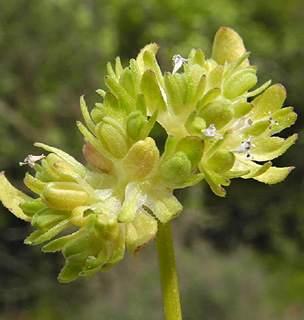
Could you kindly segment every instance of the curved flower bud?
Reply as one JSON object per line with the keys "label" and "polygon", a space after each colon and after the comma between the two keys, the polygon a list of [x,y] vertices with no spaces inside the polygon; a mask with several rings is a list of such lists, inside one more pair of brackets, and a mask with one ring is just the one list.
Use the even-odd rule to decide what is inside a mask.
{"label": "curved flower bud", "polygon": [[[245,53],[246,51],[242,38],[233,30],[229,28],[220,28],[217,32],[214,39],[212,51],[212,59],[216,61],[219,64],[223,65],[226,61],[230,63],[235,61]],[[249,64],[247,60],[243,62],[243,67],[245,67]]]}
{"label": "curved flower bud", "polygon": [[88,142],[84,145],[83,150],[83,152],[87,162],[90,165],[99,172],[110,173],[113,171],[114,167],[113,162],[107,158],[102,154],[89,142]]}
{"label": "curved flower bud", "polygon": [[144,140],[140,140],[133,145],[128,152],[123,161],[123,165],[126,172],[133,180],[142,179],[146,178],[148,174],[150,174],[156,166],[159,158],[159,151],[153,139],[149,137]]}
{"label": "curved flower bud", "polygon": [[83,190],[81,188],[77,183],[71,182],[49,182],[45,187],[41,196],[42,200],[50,207],[58,210],[67,211],[71,211],[76,207],[85,205],[90,196]]}
{"label": "curved flower bud", "polygon": [[230,99],[234,99],[238,97],[246,92],[250,89],[255,86],[258,80],[256,76],[256,72],[254,69],[250,68],[246,68],[241,70],[236,71],[233,75],[226,80],[225,81],[223,85],[223,93],[226,98]]}
{"label": "curved flower bud", "polygon": [[118,158],[122,158],[125,156],[129,149],[127,141],[127,134],[125,130],[120,123],[116,120],[108,117],[104,117],[102,122],[96,125],[95,130],[96,135],[103,145],[114,157]]}
{"label": "curved flower bud", "polygon": [[127,122],[127,132],[130,137],[134,140],[137,140],[143,127],[146,125],[147,121],[146,115],[145,117],[140,110],[132,112],[128,117]]}
{"label": "curved flower bud", "polygon": [[167,180],[173,183],[179,183],[183,181],[188,178],[191,173],[191,161],[187,158],[186,154],[180,151],[179,151],[172,157],[160,165],[159,170],[160,174]]}

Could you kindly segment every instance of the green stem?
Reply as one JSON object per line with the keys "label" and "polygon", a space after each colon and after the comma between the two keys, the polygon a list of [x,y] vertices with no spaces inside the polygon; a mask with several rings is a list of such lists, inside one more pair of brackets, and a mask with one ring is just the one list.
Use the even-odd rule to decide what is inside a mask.
{"label": "green stem", "polygon": [[182,318],[178,284],[177,272],[176,267],[174,251],[171,228],[170,222],[164,224],[159,222],[159,227],[156,239],[161,282],[162,294],[164,311],[166,320],[181,320]]}

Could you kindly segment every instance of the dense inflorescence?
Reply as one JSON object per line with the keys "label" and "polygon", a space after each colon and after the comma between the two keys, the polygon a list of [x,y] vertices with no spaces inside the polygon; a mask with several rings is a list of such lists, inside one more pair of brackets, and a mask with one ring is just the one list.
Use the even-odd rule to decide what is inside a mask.
{"label": "dense inflorescence", "polygon": [[[174,67],[172,72],[162,73],[155,57],[158,49],[157,44],[151,44],[142,49],[136,59],[130,60],[129,66],[124,68],[117,57],[114,66],[108,63],[108,76],[104,79],[109,91],[97,90],[103,99],[89,112],[83,97],[80,102],[85,124],[79,122],[78,126],[85,139],[83,150],[87,163],[86,167],[62,150],[39,143],[35,144],[49,152],[48,156],[28,156],[25,161],[35,170],[34,176],[27,173],[24,182],[38,197],[34,199],[22,193],[11,186],[2,172],[1,176],[0,199],[18,217],[30,222],[37,230],[24,241],[29,244],[38,244],[49,241],[42,249],[46,252],[62,251],[67,262],[58,279],[64,282],[72,281],[80,275],[86,276],[111,267],[123,259],[126,248],[134,257],[140,249],[154,239],[157,232],[159,222],[166,223],[182,212],[182,206],[173,194],[173,190],[194,185],[204,179],[217,196],[225,196],[224,187],[229,185],[232,178],[254,179],[269,184],[277,183],[285,179],[292,167],[276,168],[270,161],[285,152],[296,140],[296,134],[284,139],[273,135],[295,123],[296,116],[291,107],[282,107],[287,94],[281,84],[272,85],[268,82],[252,90],[257,83],[256,68],[250,65],[243,42],[239,35],[229,28],[221,28],[215,36],[211,58],[207,60],[201,50],[192,49],[187,59],[177,55],[173,58]],[[157,121],[168,134],[164,150],[161,155],[150,133]]]}

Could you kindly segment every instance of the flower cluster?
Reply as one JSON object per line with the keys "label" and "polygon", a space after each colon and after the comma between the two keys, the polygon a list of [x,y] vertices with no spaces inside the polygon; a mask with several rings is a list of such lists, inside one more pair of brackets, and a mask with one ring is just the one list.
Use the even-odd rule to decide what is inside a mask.
{"label": "flower cluster", "polygon": [[[39,143],[35,144],[49,152],[47,156],[28,156],[25,160],[35,171],[34,176],[27,173],[24,182],[38,197],[34,199],[20,192],[9,183],[2,172],[0,176],[0,199],[16,216],[30,222],[37,230],[24,241],[29,244],[38,244],[48,241],[42,250],[46,252],[62,251],[67,262],[58,279],[63,282],[72,281],[80,275],[88,276],[102,270],[106,270],[118,263],[124,256],[126,248],[134,256],[156,236],[159,222],[166,223],[182,212],[182,206],[172,193],[174,189],[192,186],[205,179],[214,193],[220,196],[226,195],[223,186],[228,186],[232,178],[241,177],[245,179],[252,178],[268,184],[276,183],[285,179],[293,167],[275,168],[270,161],[285,152],[296,141],[296,135],[283,139],[272,135],[295,123],[296,116],[291,107],[282,108],[286,96],[285,89],[279,84],[271,86],[269,82],[249,92],[257,83],[256,68],[250,65],[243,42],[239,35],[229,28],[220,28],[215,37],[211,59],[206,59],[202,51],[193,49],[186,59],[177,54],[173,59],[173,72],[162,73],[155,57],[158,49],[157,44],[151,44],[142,49],[137,58],[130,60],[129,66],[124,68],[117,57],[114,66],[108,63],[108,76],[104,79],[109,91],[96,90],[103,98],[90,112],[82,96],[80,103],[85,125],[79,122],[78,126],[85,139],[83,152],[87,162],[86,167],[62,150]],[[157,121],[168,134],[164,150],[161,155],[150,133]]]}

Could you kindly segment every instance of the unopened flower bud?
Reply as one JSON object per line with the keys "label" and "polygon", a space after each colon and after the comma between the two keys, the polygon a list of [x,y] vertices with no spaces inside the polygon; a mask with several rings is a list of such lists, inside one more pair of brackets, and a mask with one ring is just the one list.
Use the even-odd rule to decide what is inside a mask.
{"label": "unopened flower bud", "polygon": [[203,118],[208,126],[212,124],[217,128],[217,130],[221,129],[224,126],[233,118],[233,112],[230,107],[229,105],[220,101],[214,101],[206,106],[200,111],[199,116]]}
{"label": "unopened flower bud", "polygon": [[127,132],[130,137],[134,140],[138,140],[138,135],[139,137],[140,132],[143,127],[147,122],[147,120],[145,116],[139,111],[135,111],[130,114],[127,121]]}
{"label": "unopened flower bud", "polygon": [[157,163],[159,156],[159,151],[153,139],[148,136],[145,140],[141,140],[135,143],[130,149],[128,153],[125,158],[123,163],[127,173],[131,176],[136,179],[142,179],[146,177],[155,167]]}
{"label": "unopened flower bud", "polygon": [[192,166],[191,162],[188,158],[185,153],[180,151],[176,153],[173,157],[166,161],[160,166],[159,170],[162,176],[167,180],[173,183],[179,183],[187,179],[189,176],[191,172],[191,168]]}
{"label": "unopened flower bud", "polygon": [[107,158],[98,151],[91,143],[87,142],[84,146],[83,148],[83,152],[87,162],[90,165],[95,169],[100,172],[109,173],[113,170],[113,165],[112,161]]}
{"label": "unopened flower bud", "polygon": [[114,157],[119,158],[123,158],[126,154],[128,152],[127,135],[126,131],[118,121],[114,119],[109,117],[105,117],[102,122],[97,125],[95,131],[98,138],[106,149],[112,153]]}
{"label": "unopened flower bud", "polygon": [[108,241],[110,241],[116,239],[118,235],[119,231],[119,227],[118,222],[116,217],[112,216],[108,216],[103,214],[99,214],[96,221],[95,226],[96,231],[100,233],[103,240]]}
{"label": "unopened flower bud", "polygon": [[[219,64],[223,65],[227,62],[232,62],[236,61],[239,57],[243,55],[246,51],[242,38],[233,30],[229,28],[220,28],[215,35],[212,52],[212,58]],[[248,60],[243,61],[243,66],[248,66]]]}
{"label": "unopened flower bud", "polygon": [[224,82],[224,96],[229,99],[233,99],[243,94],[250,89],[255,85],[256,85],[257,81],[256,71],[254,69],[250,68],[245,68],[247,69],[243,69],[236,72]]}
{"label": "unopened flower bud", "polygon": [[51,182],[46,185],[43,191],[42,198],[45,204],[52,208],[63,211],[71,211],[76,207],[81,206],[85,204],[89,197],[87,193],[82,189],[80,187],[77,183],[71,182]]}
{"label": "unopened flower bud", "polygon": [[235,157],[233,153],[229,151],[224,150],[220,150],[216,152],[208,159],[207,164],[208,168],[219,173],[224,173],[231,169],[233,166],[235,161]]}

